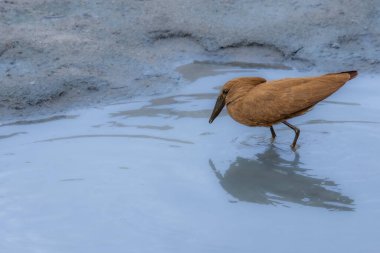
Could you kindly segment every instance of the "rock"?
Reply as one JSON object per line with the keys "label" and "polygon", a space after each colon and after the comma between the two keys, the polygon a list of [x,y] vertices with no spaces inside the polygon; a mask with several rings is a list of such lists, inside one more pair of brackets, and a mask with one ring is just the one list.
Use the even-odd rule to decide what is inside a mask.
{"label": "rock", "polygon": [[331,47],[335,49],[339,49],[340,48],[340,44],[336,42],[335,41],[332,45],[331,43]]}

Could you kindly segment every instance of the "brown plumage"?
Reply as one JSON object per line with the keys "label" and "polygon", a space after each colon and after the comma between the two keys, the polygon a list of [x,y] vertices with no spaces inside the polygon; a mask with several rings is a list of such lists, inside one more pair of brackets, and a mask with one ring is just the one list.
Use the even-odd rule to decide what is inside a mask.
{"label": "brown plumage", "polygon": [[295,148],[300,130],[296,127],[288,123],[286,120],[304,114],[320,101],[326,98],[335,92],[347,82],[357,76],[357,71],[349,71],[345,72],[328,74],[316,77],[294,78],[289,78],[271,81],[267,81],[263,78],[257,77],[244,77],[233,79],[227,82],[222,88],[209,121],[211,124],[226,104],[229,114],[233,119],[242,124],[249,126],[261,126],[270,127],[273,139],[276,135],[272,125],[279,123],[283,123],[295,131],[295,137],[291,147]]}

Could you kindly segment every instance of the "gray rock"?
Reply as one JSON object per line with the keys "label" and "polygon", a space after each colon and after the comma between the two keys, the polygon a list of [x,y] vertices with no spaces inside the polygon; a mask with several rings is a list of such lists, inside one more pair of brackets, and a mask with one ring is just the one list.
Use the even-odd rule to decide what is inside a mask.
{"label": "gray rock", "polygon": [[335,49],[339,49],[340,48],[340,44],[336,42],[332,44],[331,47]]}

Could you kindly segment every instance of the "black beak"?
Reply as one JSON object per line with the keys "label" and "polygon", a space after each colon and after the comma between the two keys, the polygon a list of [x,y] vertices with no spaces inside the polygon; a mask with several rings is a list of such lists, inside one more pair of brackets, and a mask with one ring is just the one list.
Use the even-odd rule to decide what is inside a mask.
{"label": "black beak", "polygon": [[225,96],[226,95],[222,94],[217,98],[217,100],[214,107],[213,111],[210,117],[209,121],[210,125],[218,115],[219,115],[223,108],[225,104]]}

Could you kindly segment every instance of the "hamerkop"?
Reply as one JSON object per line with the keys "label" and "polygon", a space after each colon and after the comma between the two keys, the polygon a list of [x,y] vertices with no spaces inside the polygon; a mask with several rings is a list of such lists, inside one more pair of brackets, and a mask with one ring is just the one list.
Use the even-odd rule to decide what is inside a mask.
{"label": "hamerkop", "polygon": [[291,148],[295,149],[300,132],[298,128],[287,122],[288,119],[304,114],[308,111],[315,105],[335,92],[347,82],[358,75],[357,71],[346,71],[348,72],[332,73],[315,77],[293,78],[289,78],[271,81],[267,81],[263,78],[257,77],[243,77],[230,80],[223,86],[212,113],[209,122],[211,124],[226,104],[229,115],[236,121],[247,126],[259,126],[270,127],[273,140],[276,136],[273,125],[281,122],[296,132]]}

